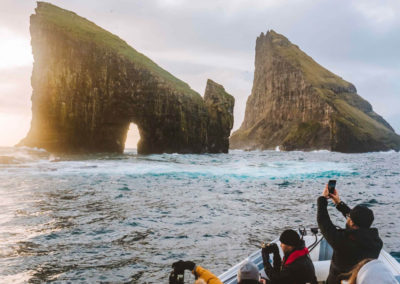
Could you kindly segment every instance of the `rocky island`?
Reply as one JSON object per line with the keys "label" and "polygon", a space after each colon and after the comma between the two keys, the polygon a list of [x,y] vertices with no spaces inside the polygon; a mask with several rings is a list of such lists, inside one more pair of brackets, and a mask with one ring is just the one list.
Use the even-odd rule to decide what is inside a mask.
{"label": "rocky island", "polygon": [[261,33],[256,42],[255,69],[252,91],[247,101],[244,121],[239,129],[233,133],[230,139],[230,147],[234,149],[275,149],[278,145],[281,150],[313,150],[324,149],[341,152],[352,153],[375,151],[400,150],[400,138],[383,118],[373,111],[371,104],[358,95],[355,86],[329,71],[320,65],[282,35],[270,30],[265,35]]}
{"label": "rocky island", "polygon": [[42,148],[52,152],[71,153],[104,152],[123,152],[126,138],[130,123],[135,123],[138,127],[141,138],[138,144],[138,153],[179,153],[228,152],[230,131],[233,125],[234,98],[226,92],[223,87],[209,80],[206,89],[204,99],[185,83],[164,70],[151,60],[128,45],[125,41],[74,13],[44,2],[39,2],[34,14],[30,17],[31,42],[34,60],[31,82],[33,90],[32,99],[32,120],[30,130],[26,138],[21,141],[19,145]]}

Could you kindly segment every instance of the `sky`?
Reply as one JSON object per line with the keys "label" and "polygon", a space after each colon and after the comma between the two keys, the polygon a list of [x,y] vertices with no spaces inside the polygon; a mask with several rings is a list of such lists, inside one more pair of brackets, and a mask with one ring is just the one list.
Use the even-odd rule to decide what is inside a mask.
{"label": "sky", "polygon": [[[203,96],[208,77],[220,84],[235,97],[234,130],[239,128],[244,116],[246,101],[251,92],[254,69],[255,42],[260,33],[272,29],[284,35],[321,65],[355,85],[360,95],[371,103],[375,111],[386,119],[399,134],[400,132],[400,0],[204,0],[200,1],[186,0],[48,0],[52,4],[71,10],[124,39],[127,43],[188,84]],[[12,146],[24,138],[30,127],[31,113],[31,88],[30,81],[33,59],[30,43],[29,18],[36,6],[36,2],[29,0],[1,0],[0,21],[0,146]],[[137,129],[131,126],[126,147],[135,147],[138,137]]]}

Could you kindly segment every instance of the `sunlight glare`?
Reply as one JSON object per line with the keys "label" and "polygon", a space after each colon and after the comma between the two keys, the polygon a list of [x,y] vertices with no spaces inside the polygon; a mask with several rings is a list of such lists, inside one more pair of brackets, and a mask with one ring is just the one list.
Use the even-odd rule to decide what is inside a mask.
{"label": "sunlight glare", "polygon": [[30,39],[19,36],[9,30],[4,28],[0,28],[0,69],[3,69],[22,66],[31,65],[33,61],[33,58],[31,50]]}
{"label": "sunlight glare", "polygon": [[140,139],[140,134],[137,125],[133,123],[131,123],[127,134],[127,140],[126,138],[125,148],[130,148],[137,149],[137,145]]}
{"label": "sunlight glare", "polygon": [[31,117],[31,113],[19,113],[15,114],[5,113],[0,111],[0,146],[13,146],[18,143],[21,139],[25,137],[28,132],[30,125]]}

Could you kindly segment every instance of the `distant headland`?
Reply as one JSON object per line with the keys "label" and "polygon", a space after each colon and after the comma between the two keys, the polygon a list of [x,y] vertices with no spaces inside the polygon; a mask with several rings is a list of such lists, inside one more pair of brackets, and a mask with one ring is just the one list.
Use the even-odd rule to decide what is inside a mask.
{"label": "distant headland", "polygon": [[234,132],[230,139],[230,147],[234,149],[275,149],[278,145],[281,150],[314,150],[323,149],[340,152],[353,153],[376,151],[400,150],[400,138],[383,118],[373,111],[372,106],[358,94],[354,86],[321,66],[282,35],[270,30],[264,36],[263,32],[257,39],[256,44],[255,68],[252,92],[247,101],[245,117],[240,129]]}

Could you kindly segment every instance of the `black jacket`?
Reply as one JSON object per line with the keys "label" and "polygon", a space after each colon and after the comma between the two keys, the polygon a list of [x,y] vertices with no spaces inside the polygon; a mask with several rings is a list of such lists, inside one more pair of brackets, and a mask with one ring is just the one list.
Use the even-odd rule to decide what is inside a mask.
{"label": "black jacket", "polygon": [[[315,275],[315,270],[312,262],[308,254],[308,249],[306,254],[294,258],[290,258],[290,254],[285,256],[283,264],[278,251],[273,253],[273,268],[269,260],[269,255],[262,253],[264,266],[264,270],[269,279],[267,283],[272,284],[302,284],[307,283],[316,284],[317,282]],[[295,254],[296,251],[304,250],[304,246],[295,249],[291,254]]]}
{"label": "black jacket", "polygon": [[[318,198],[318,205],[317,222],[322,234],[333,249],[333,253],[329,275],[327,281],[328,284],[336,283],[340,283],[339,274],[348,272],[360,261],[366,258],[378,258],[381,249],[383,245],[376,228],[342,229],[337,229],[331,221],[327,209],[327,199],[322,196]],[[336,207],[345,217],[350,212],[350,208],[345,203],[341,202]]]}

